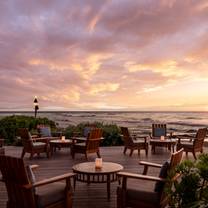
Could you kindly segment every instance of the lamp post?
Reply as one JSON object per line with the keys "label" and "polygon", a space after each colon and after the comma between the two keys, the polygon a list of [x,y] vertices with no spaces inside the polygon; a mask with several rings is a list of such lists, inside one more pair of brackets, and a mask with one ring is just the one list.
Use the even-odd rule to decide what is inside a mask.
{"label": "lamp post", "polygon": [[33,103],[34,105],[35,115],[35,117],[36,119],[37,111],[39,108],[39,106],[38,101],[36,95]]}

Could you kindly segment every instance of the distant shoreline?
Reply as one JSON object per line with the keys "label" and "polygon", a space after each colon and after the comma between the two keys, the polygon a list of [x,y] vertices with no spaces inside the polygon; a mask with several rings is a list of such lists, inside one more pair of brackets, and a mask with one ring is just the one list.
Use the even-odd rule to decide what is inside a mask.
{"label": "distant shoreline", "polygon": [[[81,111],[82,110],[78,111],[38,111],[38,113],[208,113],[208,111],[120,111],[116,110],[100,111],[92,111],[94,110],[88,111],[83,111],[85,110]],[[1,114],[16,113],[34,113],[34,111],[0,111]]]}

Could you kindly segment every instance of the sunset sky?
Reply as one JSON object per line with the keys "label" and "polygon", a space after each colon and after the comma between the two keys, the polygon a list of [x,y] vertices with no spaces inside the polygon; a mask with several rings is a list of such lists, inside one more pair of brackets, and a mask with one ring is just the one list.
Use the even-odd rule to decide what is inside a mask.
{"label": "sunset sky", "polygon": [[208,110],[208,0],[203,0],[0,0],[0,110],[33,110],[33,98],[37,95],[41,110],[132,110],[199,111]]}

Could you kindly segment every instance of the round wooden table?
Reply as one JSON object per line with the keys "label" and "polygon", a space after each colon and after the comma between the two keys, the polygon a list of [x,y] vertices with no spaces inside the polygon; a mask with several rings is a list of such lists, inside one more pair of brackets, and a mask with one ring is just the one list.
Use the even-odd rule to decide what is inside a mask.
{"label": "round wooden table", "polygon": [[161,140],[161,139],[157,137],[158,138],[154,138],[150,140],[150,145],[152,146],[152,150],[155,154],[155,147],[158,146],[163,147],[167,147],[170,152],[171,150],[171,146],[172,148],[173,153],[174,151],[174,147],[176,144],[177,140],[175,139],[166,138],[163,140]]}
{"label": "round wooden table", "polygon": [[52,140],[48,143],[50,143],[51,155],[54,155],[52,154],[56,151],[56,147],[57,148],[67,147],[67,148],[71,147],[72,143],[72,140],[70,139],[60,140],[62,139],[58,139],[56,140]]}
{"label": "round wooden table", "polygon": [[75,186],[76,181],[84,182],[89,184],[92,183],[106,183],[107,185],[107,196],[109,200],[110,198],[110,183],[118,180],[117,174],[115,174],[123,169],[123,166],[119,164],[110,162],[103,162],[102,164],[102,168],[100,169],[96,169],[95,166],[95,162],[84,162],[86,163],[81,163],[73,166],[72,169],[74,173],[78,173],[77,174],[74,181],[74,188]]}

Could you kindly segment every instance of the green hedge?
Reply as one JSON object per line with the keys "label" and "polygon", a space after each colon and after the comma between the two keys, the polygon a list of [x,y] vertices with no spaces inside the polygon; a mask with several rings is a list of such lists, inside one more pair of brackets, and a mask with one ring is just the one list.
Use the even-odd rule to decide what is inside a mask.
{"label": "green hedge", "polygon": [[[55,122],[50,120],[46,118],[36,118],[28,116],[22,116],[14,115],[12,116],[7,116],[0,120],[0,137],[4,137],[6,145],[7,144],[14,144],[16,140],[17,133],[17,129],[20,128],[28,128],[31,132],[35,134],[36,133],[36,128],[38,124],[43,124],[51,127],[52,131],[57,131],[56,125]],[[121,145],[124,143],[123,142],[120,135],[120,130],[117,125],[113,124],[106,124],[98,122],[92,123],[88,123],[84,122],[75,126],[71,125],[70,125],[65,129],[63,133],[66,137],[66,138],[70,138],[73,134],[73,132],[80,132],[80,134],[82,134],[86,125],[92,125],[92,124],[97,127],[103,129],[103,134],[104,140],[103,140],[101,145],[104,146],[110,146]]]}
{"label": "green hedge", "polygon": [[46,118],[37,118],[26,116],[18,115],[14,115],[12,116],[7,116],[0,120],[0,137],[4,138],[6,144],[14,144],[17,134],[17,129],[20,128],[28,128],[29,130],[34,132],[38,124],[44,124],[49,126],[53,129],[57,128],[56,127],[55,122],[50,120]]}
{"label": "green hedge", "polygon": [[66,138],[70,138],[73,134],[73,132],[78,132],[81,134],[83,133],[85,125],[86,126],[92,125],[103,129],[103,134],[104,140],[103,140],[101,145],[104,146],[110,146],[123,145],[123,142],[120,135],[121,134],[120,130],[118,126],[114,124],[106,124],[99,122],[90,123],[89,122],[85,122],[81,123],[76,126],[70,125],[66,128],[65,133]]}

